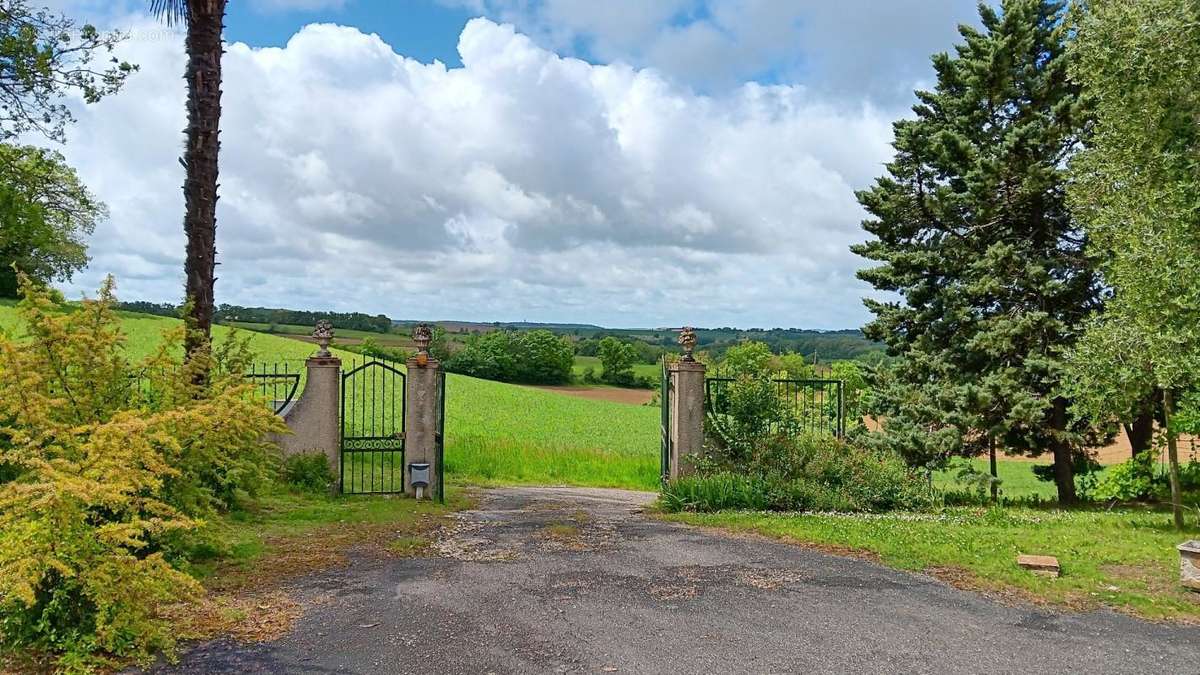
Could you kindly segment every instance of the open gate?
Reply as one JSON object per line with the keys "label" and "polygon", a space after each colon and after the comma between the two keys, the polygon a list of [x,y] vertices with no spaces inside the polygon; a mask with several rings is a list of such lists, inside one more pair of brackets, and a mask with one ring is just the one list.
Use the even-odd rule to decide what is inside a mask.
{"label": "open gate", "polygon": [[660,392],[661,417],[660,478],[661,483],[665,485],[670,478],[671,441],[670,417],[671,382],[669,366],[665,355],[662,361],[662,372]]}
{"label": "open gate", "polygon": [[439,371],[437,381],[437,423],[435,437],[435,448],[436,458],[435,463],[437,472],[435,490],[435,498],[441,503],[445,503],[445,492],[444,485],[445,467],[444,456],[445,434],[446,375],[444,371]]}
{"label": "open gate", "polygon": [[403,493],[405,464],[404,459],[405,441],[404,426],[406,395],[406,374],[391,362],[368,358],[365,362],[351,362],[351,368],[341,374],[341,424],[339,489],[344,494]]}

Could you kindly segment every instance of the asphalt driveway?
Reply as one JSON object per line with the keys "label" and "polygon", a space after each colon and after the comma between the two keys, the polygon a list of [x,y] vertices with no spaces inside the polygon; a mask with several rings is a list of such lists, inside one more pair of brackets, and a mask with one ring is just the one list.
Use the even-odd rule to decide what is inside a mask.
{"label": "asphalt driveway", "polygon": [[274,642],[249,646],[223,640],[194,647],[178,665],[160,672],[387,673],[627,672],[1152,673],[1200,673],[1200,629],[1148,623],[1110,612],[1072,614],[1004,604],[948,586],[929,577],[891,570],[876,564],[755,538],[727,536],[643,517],[639,511],[654,495],[622,491],[555,488],[515,488],[486,491],[477,510],[465,512],[440,543],[438,557],[400,560],[358,559],[349,568],[307,577],[290,589],[307,610],[289,634]]}

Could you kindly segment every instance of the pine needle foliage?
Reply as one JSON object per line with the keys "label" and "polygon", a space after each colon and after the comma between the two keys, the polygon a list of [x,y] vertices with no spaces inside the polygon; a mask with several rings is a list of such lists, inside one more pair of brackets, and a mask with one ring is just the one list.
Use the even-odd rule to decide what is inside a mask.
{"label": "pine needle foliage", "polygon": [[1085,139],[1087,118],[1078,87],[1068,80],[1066,47],[1070,33],[1062,0],[1003,0],[998,8],[980,2],[981,31],[964,25],[954,53],[934,55],[935,89],[919,92],[914,117],[894,124],[896,156],[872,188],[857,195],[871,217],[862,224],[873,239],[852,249],[875,265],[859,272],[859,277],[898,300],[866,300],[875,318],[863,331],[871,338],[884,341],[897,365],[878,375],[875,413],[887,421],[880,442],[907,455],[913,464],[936,464],[955,454],[975,455],[995,440],[1008,451],[1054,455],[1054,476],[1062,502],[1074,501],[1073,462],[1094,439],[1086,423],[1071,423],[1067,413],[1071,401],[1062,394],[1062,349],[1076,341],[1082,320],[1101,305],[1102,293],[1094,263],[1085,254],[1086,235],[1065,207],[1066,162]]}

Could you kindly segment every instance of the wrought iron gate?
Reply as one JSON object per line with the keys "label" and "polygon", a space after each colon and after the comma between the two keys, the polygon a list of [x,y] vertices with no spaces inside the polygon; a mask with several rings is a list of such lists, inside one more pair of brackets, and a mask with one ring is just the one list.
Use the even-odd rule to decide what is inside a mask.
{"label": "wrought iron gate", "polygon": [[660,481],[663,485],[670,479],[671,440],[670,421],[671,378],[667,360],[665,355],[662,361],[662,372],[660,390],[661,418],[661,446],[660,469]]}
{"label": "wrought iron gate", "polygon": [[439,371],[437,379],[437,404],[438,408],[436,432],[435,437],[435,449],[436,457],[435,462],[437,474],[436,478],[435,497],[440,503],[445,503],[445,490],[444,485],[445,467],[444,456],[445,432],[446,375],[444,371]]}
{"label": "wrought iron gate", "polygon": [[341,374],[341,427],[339,488],[343,494],[403,493],[405,464],[404,414],[406,399],[406,374],[391,362],[370,358],[362,362],[352,362],[349,369]]}

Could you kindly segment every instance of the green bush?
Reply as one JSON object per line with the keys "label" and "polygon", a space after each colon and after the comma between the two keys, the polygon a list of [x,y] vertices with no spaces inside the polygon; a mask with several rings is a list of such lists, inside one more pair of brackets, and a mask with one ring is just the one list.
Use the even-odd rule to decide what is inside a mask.
{"label": "green bush", "polygon": [[1152,453],[1142,452],[1136,457],[1119,464],[1108,467],[1103,473],[1092,491],[1092,497],[1099,501],[1119,501],[1124,502],[1145,499],[1153,495],[1155,479]]}
{"label": "green bush", "polygon": [[[182,331],[171,332],[158,353],[138,364],[127,361],[109,279],[97,299],[72,312],[44,290],[23,281],[20,310],[29,338],[22,341],[0,333],[0,464],[6,468],[0,473],[0,650],[18,653],[46,652],[58,655],[61,670],[85,670],[107,654],[145,659],[156,649],[170,649],[176,636],[158,612],[161,607],[200,594],[199,584],[176,566],[200,517],[231,507],[270,480],[275,457],[263,437],[285,429],[241,375],[248,358],[244,342],[236,341],[200,353],[182,365]],[[200,367],[206,367],[211,376],[201,378]]]}
{"label": "green bush", "polygon": [[282,477],[287,484],[297,489],[308,492],[319,493],[328,492],[336,479],[329,467],[328,459],[322,454],[301,454],[288,456],[283,462]]}
{"label": "green bush", "polygon": [[776,435],[767,438],[750,454],[745,462],[719,461],[711,456],[699,463],[697,475],[670,482],[663,488],[662,503],[667,510],[712,511],[731,508],[761,510],[798,511],[879,511],[922,508],[930,504],[930,495],[926,482],[910,470],[897,454],[854,447],[827,435]]}

